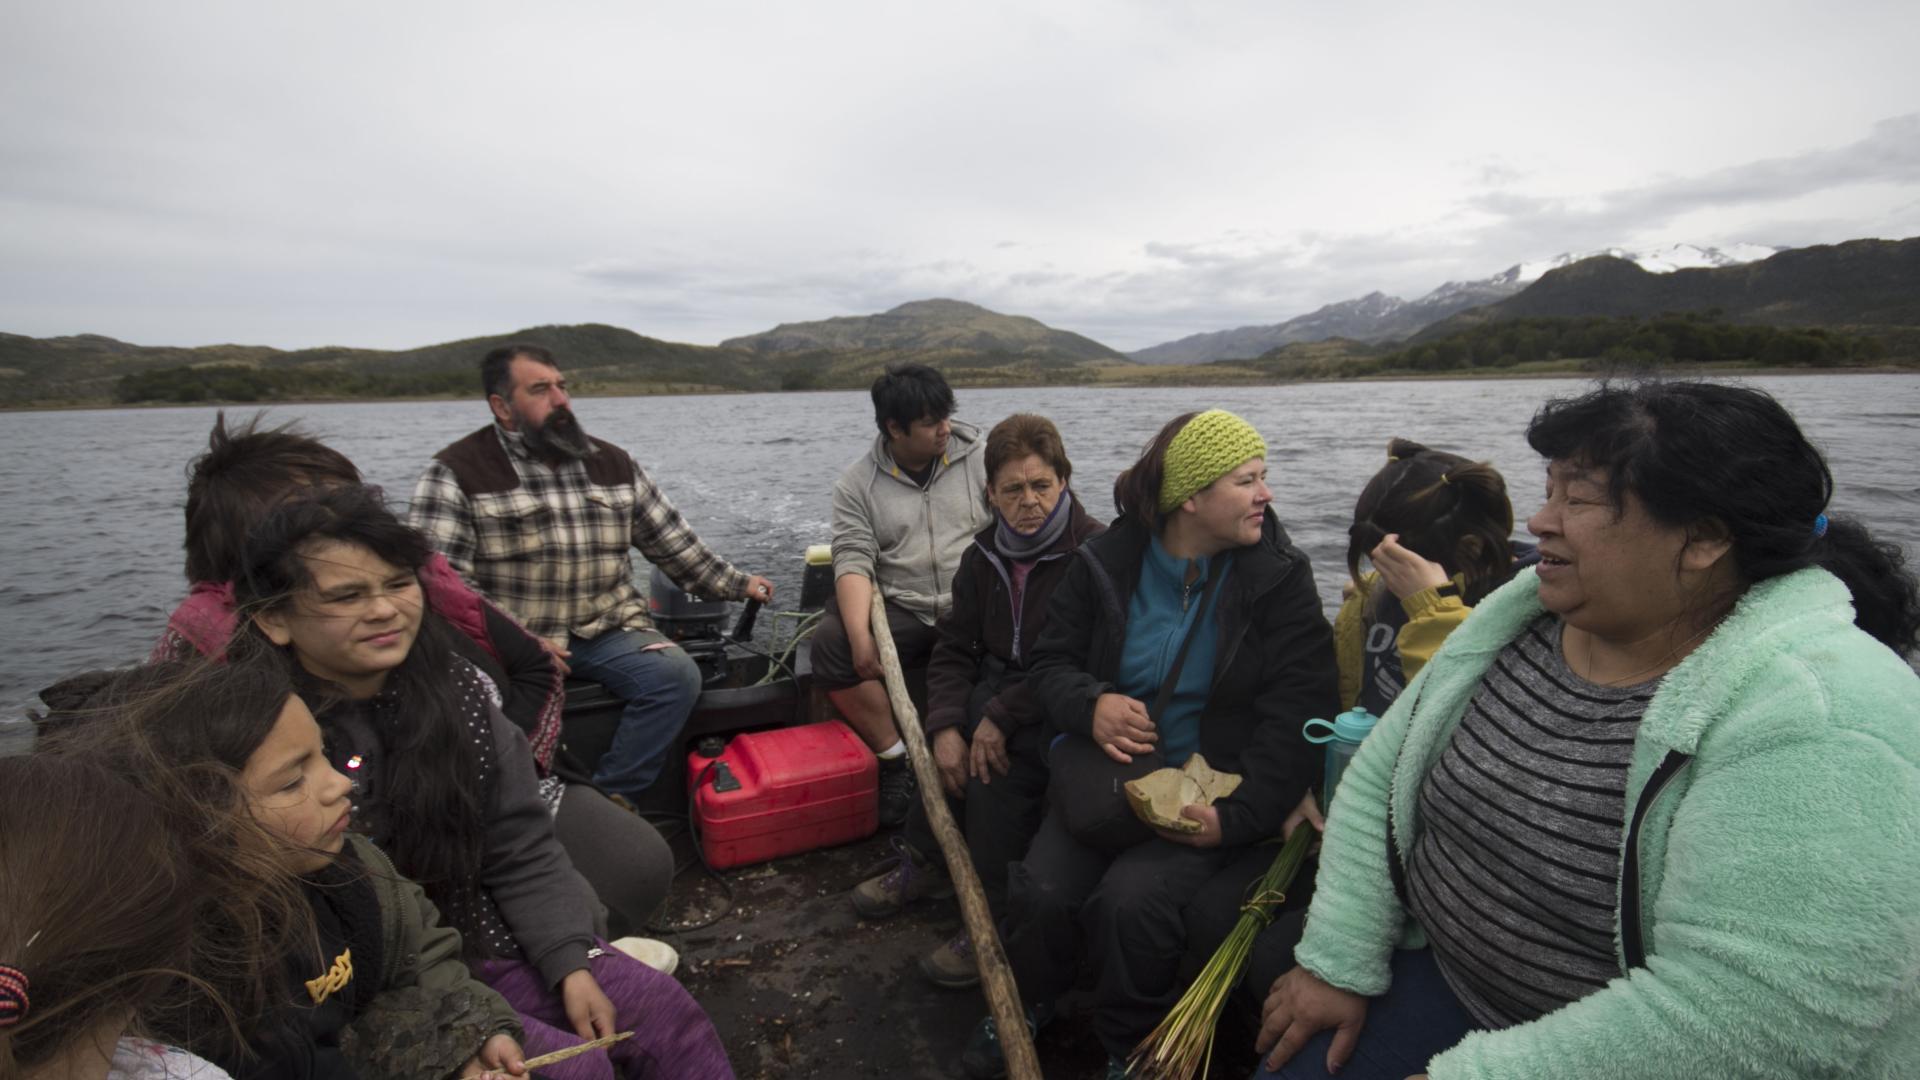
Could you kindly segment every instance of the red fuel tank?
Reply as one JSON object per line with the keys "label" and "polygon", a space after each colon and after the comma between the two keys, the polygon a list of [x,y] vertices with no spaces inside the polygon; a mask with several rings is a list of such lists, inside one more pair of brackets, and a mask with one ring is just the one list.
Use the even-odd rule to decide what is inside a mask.
{"label": "red fuel tank", "polygon": [[688,764],[701,842],[709,863],[717,869],[744,865],[865,838],[877,830],[877,759],[858,736],[840,721],[830,721],[735,736],[716,759],[691,754]]}

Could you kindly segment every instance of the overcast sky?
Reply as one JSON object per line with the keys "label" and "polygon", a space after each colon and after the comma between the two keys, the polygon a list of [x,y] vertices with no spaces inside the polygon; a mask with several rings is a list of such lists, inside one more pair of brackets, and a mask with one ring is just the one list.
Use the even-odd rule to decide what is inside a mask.
{"label": "overcast sky", "polygon": [[784,322],[872,312],[933,295],[966,299],[1134,349],[1199,331],[1274,322],[1377,289],[1406,297],[1560,252],[1679,242],[1795,245],[1920,234],[1920,3],[1312,3],[938,2],[339,2],[315,4],[7,0],[0,26],[0,330],[37,336],[94,332],[146,344],[418,345],[548,323],[606,322],[665,339],[708,344]]}

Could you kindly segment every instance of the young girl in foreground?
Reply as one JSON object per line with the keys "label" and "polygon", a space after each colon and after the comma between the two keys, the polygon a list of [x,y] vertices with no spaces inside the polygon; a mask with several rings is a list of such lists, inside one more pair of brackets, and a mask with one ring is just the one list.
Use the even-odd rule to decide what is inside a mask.
{"label": "young girl in foreground", "polygon": [[446,625],[423,605],[417,572],[431,554],[425,538],[393,517],[374,490],[356,487],[323,490],[282,506],[251,535],[236,595],[258,633],[293,656],[314,696],[330,759],[354,784],[352,826],[390,852],[402,872],[420,881],[463,935],[474,974],[509,1000],[524,1020],[528,1053],[541,1054],[630,1029],[634,1038],[545,1069],[555,1078],[640,1077],[668,1068],[678,1078],[732,1077],[712,1022],[676,981],[608,947],[593,935],[587,891],[557,843],[536,787],[525,736],[500,714],[496,689],[475,667],[449,650]]}
{"label": "young girl in foreground", "polygon": [[229,1080],[225,1072],[190,1053],[126,1034],[164,1011],[166,990],[188,963],[196,900],[193,869],[144,794],[98,765],[46,755],[0,757],[0,932],[0,1076],[35,1079]]}
{"label": "young girl in foreground", "polygon": [[[281,657],[257,646],[226,664],[171,664],[137,670],[118,679],[90,709],[102,715],[55,736],[52,751],[89,759],[139,783],[147,796],[140,817],[165,821],[179,844],[200,850],[201,880],[173,883],[197,908],[185,939],[226,953],[214,973],[197,964],[170,992],[181,1006],[148,1026],[243,1078],[469,1077],[489,1068],[524,1076],[516,1015],[502,998],[473,979],[460,959],[460,941],[415,884],[401,877],[374,844],[346,832],[349,782],[326,761],[319,732]],[[234,1004],[244,1043],[212,1020],[219,998]]]}

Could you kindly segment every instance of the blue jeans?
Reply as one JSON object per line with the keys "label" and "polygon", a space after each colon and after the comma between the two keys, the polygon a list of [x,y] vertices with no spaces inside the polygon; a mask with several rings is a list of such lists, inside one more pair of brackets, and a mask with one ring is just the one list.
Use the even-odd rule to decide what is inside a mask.
{"label": "blue jeans", "polygon": [[[1431,1058],[1450,1048],[1479,1026],[1458,1002],[1442,976],[1430,950],[1398,950],[1391,959],[1392,984],[1385,995],[1370,999],[1365,1023],[1351,1057],[1339,1073],[1339,1080],[1400,1080],[1426,1072]],[[1263,1061],[1253,1080],[1330,1080],[1333,1074],[1326,1071],[1325,1062],[1333,1030],[1318,1033],[1277,1072],[1268,1071]]]}
{"label": "blue jeans", "polygon": [[609,793],[635,798],[655,781],[672,751],[701,692],[702,678],[695,661],[676,645],[644,652],[645,647],[663,642],[665,637],[653,631],[611,630],[588,640],[570,636],[571,666],[574,674],[600,683],[611,693],[626,702],[614,740],[594,771],[594,784]]}

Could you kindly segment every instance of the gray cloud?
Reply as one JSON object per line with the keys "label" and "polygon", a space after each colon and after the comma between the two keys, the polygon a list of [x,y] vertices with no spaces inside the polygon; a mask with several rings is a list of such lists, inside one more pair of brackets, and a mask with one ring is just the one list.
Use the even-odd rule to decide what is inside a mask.
{"label": "gray cloud", "polygon": [[[1517,19],[1489,0],[1402,12],[1385,24],[1366,9],[1221,0],[1200,14],[1145,0],[1007,0],[921,5],[856,0],[740,11],[593,0],[534,9],[508,0],[423,0],[398,7],[353,0],[318,11],[224,0],[184,5],[26,0],[0,36],[0,330],[38,334],[102,332],[141,342],[410,345],[537,323],[603,321],[667,339],[709,342],[790,321],[872,312],[923,296],[956,296],[1134,348],[1193,332],[1277,320],[1376,289],[1407,296],[1529,259],[1620,243],[1821,242],[1915,227],[1917,119],[1914,98],[1908,42],[1920,33],[1920,7],[1875,0],[1852,4],[1789,74],[1751,60],[1791,49],[1807,32],[1804,13],[1761,5],[1738,20],[1662,0],[1617,0],[1613,18],[1570,39],[1556,20]],[[1834,131],[1867,134],[1843,146],[1807,151]],[[1459,31],[1498,20],[1499,37]]]}

